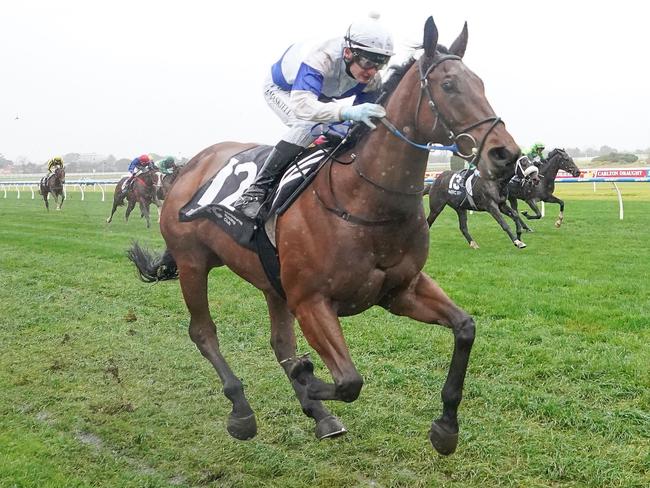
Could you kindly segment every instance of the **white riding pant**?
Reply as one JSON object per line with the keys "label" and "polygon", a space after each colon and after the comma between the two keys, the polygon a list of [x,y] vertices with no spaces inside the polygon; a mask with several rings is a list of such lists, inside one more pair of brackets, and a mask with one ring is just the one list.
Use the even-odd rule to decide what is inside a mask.
{"label": "white riding pant", "polygon": [[316,125],[313,121],[307,121],[296,118],[290,107],[290,92],[283,90],[273,82],[270,75],[265,82],[264,87],[264,97],[267,103],[275,113],[289,129],[282,137],[282,140],[303,147],[307,147],[316,139],[317,135],[312,135],[311,131],[313,126]]}

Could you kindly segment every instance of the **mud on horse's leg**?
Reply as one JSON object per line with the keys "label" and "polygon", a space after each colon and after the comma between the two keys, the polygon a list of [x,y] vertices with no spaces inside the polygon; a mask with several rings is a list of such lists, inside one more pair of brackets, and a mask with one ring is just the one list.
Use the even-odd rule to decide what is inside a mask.
{"label": "mud on horse's leg", "polygon": [[209,312],[207,293],[207,279],[208,271],[204,264],[197,264],[201,259],[195,259],[188,253],[184,260],[181,256],[175,256],[178,266],[181,287],[186,304],[191,315],[189,331],[189,335],[201,353],[214,367],[222,382],[224,394],[232,403],[232,409],[227,422],[227,429],[230,435],[240,440],[247,440],[253,438],[257,432],[257,427],[254,413],[245,396],[242,383],[234,374],[220,351],[216,329]]}
{"label": "mud on horse's leg", "polygon": [[454,303],[433,280],[421,272],[412,284],[390,302],[385,308],[398,315],[404,315],[423,322],[443,325],[452,329],[454,336],[454,346],[449,371],[442,392],[443,412],[440,418],[434,421],[429,432],[429,440],[439,454],[448,455],[455,451],[458,441],[458,429],[457,410],[462,398],[462,392],[470,354],[475,335],[475,327],[474,320]]}
{"label": "mud on horse's leg", "polygon": [[304,414],[314,419],[316,423],[315,434],[318,439],[332,437],[344,434],[347,430],[340,420],[329,412],[320,401],[309,398],[307,391],[307,384],[316,380],[313,375],[313,363],[305,356],[297,357],[296,348],[296,340],[293,326],[294,318],[288,309],[286,301],[274,293],[267,293],[266,297],[271,321],[271,343],[277,359],[287,375],[301,405]]}

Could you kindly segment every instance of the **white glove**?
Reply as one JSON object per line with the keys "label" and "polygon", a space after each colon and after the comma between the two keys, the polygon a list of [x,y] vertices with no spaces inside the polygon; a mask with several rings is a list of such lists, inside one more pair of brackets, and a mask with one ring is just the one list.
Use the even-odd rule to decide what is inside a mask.
{"label": "white glove", "polygon": [[344,107],[340,110],[340,115],[343,120],[347,120],[360,121],[364,123],[372,129],[376,129],[376,125],[370,120],[373,117],[381,118],[386,115],[385,109],[380,105],[371,103],[363,103],[363,104]]}

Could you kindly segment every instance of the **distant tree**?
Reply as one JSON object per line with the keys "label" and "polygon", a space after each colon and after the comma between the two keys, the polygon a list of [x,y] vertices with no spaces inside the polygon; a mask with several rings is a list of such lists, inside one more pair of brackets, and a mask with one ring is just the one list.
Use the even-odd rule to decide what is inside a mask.
{"label": "distant tree", "polygon": [[621,163],[631,163],[635,162],[639,159],[635,154],[625,153],[619,153],[614,151],[606,155],[602,155],[594,158],[592,161],[600,162]]}
{"label": "distant tree", "polygon": [[12,161],[8,159],[2,154],[0,152],[0,167],[6,166],[14,163]]}
{"label": "distant tree", "polygon": [[608,146],[606,145],[602,145],[598,152],[599,157],[600,156],[605,156],[613,153],[617,153],[617,149]]}
{"label": "distant tree", "polygon": [[80,157],[80,153],[67,153],[62,156],[63,159],[65,163],[69,163],[76,162],[78,161]]}

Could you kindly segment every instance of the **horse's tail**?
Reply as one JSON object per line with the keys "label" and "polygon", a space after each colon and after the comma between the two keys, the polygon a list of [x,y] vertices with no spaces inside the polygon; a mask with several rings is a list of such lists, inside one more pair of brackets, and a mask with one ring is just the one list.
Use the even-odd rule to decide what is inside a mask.
{"label": "horse's tail", "polygon": [[178,271],[176,263],[169,250],[165,249],[162,255],[153,254],[143,248],[135,241],[131,248],[127,250],[127,256],[136,266],[141,280],[148,283],[160,281],[164,281],[178,278]]}

